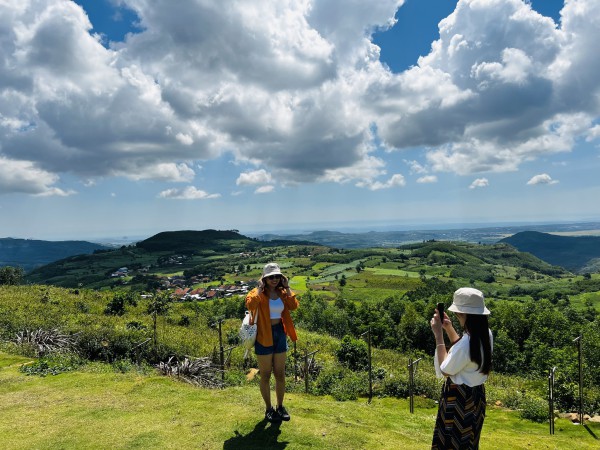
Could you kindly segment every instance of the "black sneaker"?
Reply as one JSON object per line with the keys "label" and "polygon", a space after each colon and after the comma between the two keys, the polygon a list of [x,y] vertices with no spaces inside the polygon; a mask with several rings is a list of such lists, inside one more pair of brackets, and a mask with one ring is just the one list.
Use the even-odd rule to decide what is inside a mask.
{"label": "black sneaker", "polygon": [[278,407],[277,408],[276,412],[280,417],[280,419],[284,421],[288,421],[290,420],[290,416],[289,414],[283,405],[282,405]]}
{"label": "black sneaker", "polygon": [[[270,408],[266,410],[265,415],[265,419],[270,422],[272,423],[276,423],[281,422],[282,419],[272,406]],[[288,417],[287,421],[288,419],[289,421],[289,415]]]}

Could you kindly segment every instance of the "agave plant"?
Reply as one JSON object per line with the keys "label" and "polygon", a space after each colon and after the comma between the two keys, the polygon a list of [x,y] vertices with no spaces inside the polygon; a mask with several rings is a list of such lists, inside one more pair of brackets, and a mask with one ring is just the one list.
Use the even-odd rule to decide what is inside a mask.
{"label": "agave plant", "polygon": [[35,351],[37,356],[43,356],[50,353],[68,350],[74,346],[75,342],[75,335],[70,335],[62,333],[60,330],[56,329],[47,330],[41,329],[36,330],[25,330],[21,331],[16,334],[16,343],[19,345],[31,345]]}
{"label": "agave plant", "polygon": [[217,388],[223,387],[223,383],[221,379],[221,369],[213,364],[209,357],[193,358],[184,357],[183,361],[178,361],[172,356],[165,362],[161,362],[155,367],[163,374],[169,376],[176,376],[191,384],[204,387]]}

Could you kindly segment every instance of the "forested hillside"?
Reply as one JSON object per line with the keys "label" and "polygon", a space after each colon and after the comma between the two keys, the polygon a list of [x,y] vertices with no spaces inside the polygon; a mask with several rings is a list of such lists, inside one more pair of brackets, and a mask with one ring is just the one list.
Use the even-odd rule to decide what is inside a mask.
{"label": "forested hillside", "polygon": [[581,273],[588,272],[595,272],[600,270],[600,236],[563,236],[531,231],[524,231],[499,241],[508,243],[522,252],[528,252],[545,261],[551,264],[563,267],[573,271]]}
{"label": "forested hillside", "polygon": [[99,244],[83,241],[48,241],[24,239],[0,238],[0,266],[17,266],[22,268],[26,271],[73,255],[86,254],[90,254],[97,250],[107,250],[109,247]]}

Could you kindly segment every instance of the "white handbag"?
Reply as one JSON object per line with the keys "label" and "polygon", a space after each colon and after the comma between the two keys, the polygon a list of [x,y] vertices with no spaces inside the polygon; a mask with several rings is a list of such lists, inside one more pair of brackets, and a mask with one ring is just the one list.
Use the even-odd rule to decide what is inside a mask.
{"label": "white handbag", "polygon": [[247,357],[250,350],[254,345],[256,338],[257,332],[257,328],[256,319],[258,315],[258,310],[257,308],[254,318],[249,310],[245,312],[245,316],[240,327],[239,334],[243,348],[245,348],[244,359]]}

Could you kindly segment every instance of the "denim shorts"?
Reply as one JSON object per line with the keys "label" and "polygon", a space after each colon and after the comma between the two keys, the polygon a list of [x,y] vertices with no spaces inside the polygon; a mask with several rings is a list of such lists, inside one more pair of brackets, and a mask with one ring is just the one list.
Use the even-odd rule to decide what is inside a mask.
{"label": "denim shorts", "polygon": [[283,328],[283,324],[281,322],[277,324],[272,326],[273,346],[263,346],[256,340],[254,345],[255,347],[255,353],[258,355],[268,355],[276,353],[283,353],[288,351],[287,337],[285,333]]}

